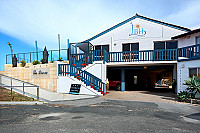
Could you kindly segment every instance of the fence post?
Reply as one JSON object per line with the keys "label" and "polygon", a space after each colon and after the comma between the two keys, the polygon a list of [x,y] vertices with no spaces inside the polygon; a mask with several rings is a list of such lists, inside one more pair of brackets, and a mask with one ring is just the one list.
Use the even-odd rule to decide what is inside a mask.
{"label": "fence post", "polygon": [[23,83],[23,96],[24,94],[24,81]]}
{"label": "fence post", "polygon": [[11,79],[11,102],[12,100],[12,77]]}
{"label": "fence post", "polygon": [[0,85],[2,88],[2,76],[0,74]]}
{"label": "fence post", "polygon": [[52,60],[52,49],[51,51],[51,62]]}
{"label": "fence post", "polygon": [[103,60],[103,64],[105,64],[105,58],[106,54],[105,56],[105,50],[103,50],[103,57],[104,55]]}
{"label": "fence post", "polygon": [[7,63],[7,54],[6,56],[6,65]]}
{"label": "fence post", "polygon": [[30,53],[30,64],[31,62],[31,51]]}
{"label": "fence post", "polygon": [[39,101],[39,86],[37,86],[37,101]]}

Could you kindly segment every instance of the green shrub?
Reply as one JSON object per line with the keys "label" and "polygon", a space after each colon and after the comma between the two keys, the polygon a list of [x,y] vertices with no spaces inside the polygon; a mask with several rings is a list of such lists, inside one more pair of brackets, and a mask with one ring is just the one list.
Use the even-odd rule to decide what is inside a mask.
{"label": "green shrub", "polygon": [[62,57],[60,57],[58,61],[62,61]]}
{"label": "green shrub", "polygon": [[54,59],[50,61],[50,63],[54,63]]}
{"label": "green shrub", "polygon": [[182,101],[186,101],[187,100],[195,97],[195,94],[187,92],[188,91],[180,91],[180,93],[178,93],[178,98]]}
{"label": "green shrub", "polygon": [[21,60],[23,61],[19,61],[21,62],[21,66],[24,67],[26,65],[26,61],[25,60]]}
{"label": "green shrub", "polygon": [[194,97],[197,93],[200,93],[200,79],[197,77],[193,75],[192,79],[191,77],[188,77],[188,82],[186,79],[185,82],[183,85],[187,85],[188,87],[189,88],[185,88],[191,93],[194,93]]}
{"label": "green shrub", "polygon": [[43,63],[43,58],[39,61],[42,63]]}
{"label": "green shrub", "polygon": [[40,64],[41,63],[37,60],[35,60],[31,63],[34,65]]}

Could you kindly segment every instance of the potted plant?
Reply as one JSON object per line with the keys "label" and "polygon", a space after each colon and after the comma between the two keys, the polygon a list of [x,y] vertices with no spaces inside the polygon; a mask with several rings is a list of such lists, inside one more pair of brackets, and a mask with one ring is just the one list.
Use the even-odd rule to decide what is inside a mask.
{"label": "potted plant", "polygon": [[58,61],[63,61],[61,56]]}
{"label": "potted plant", "polygon": [[37,60],[35,60],[31,63],[34,65],[40,64],[41,63]]}
{"label": "potted plant", "polygon": [[23,61],[19,61],[21,62],[21,66],[24,67],[25,67],[26,63],[26,61],[25,60],[21,60]]}

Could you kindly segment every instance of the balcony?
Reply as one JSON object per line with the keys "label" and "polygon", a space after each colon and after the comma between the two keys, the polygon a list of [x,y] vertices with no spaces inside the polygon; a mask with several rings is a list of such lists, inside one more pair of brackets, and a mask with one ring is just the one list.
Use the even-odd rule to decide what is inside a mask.
{"label": "balcony", "polygon": [[117,52],[109,52],[107,53],[107,57],[105,61],[108,62],[130,62],[147,61],[176,61],[177,59],[177,49],[164,49],[162,50],[154,50],[138,51],[133,51]]}
{"label": "balcony", "polygon": [[75,66],[85,67],[86,65],[91,64],[95,61],[101,61],[109,63],[122,62],[136,62],[155,61],[177,61],[177,49],[165,49],[161,50],[155,50],[137,51],[133,51],[115,52],[107,52],[104,50],[93,50],[89,53],[83,54],[71,54],[70,57],[70,63],[74,65]]}
{"label": "balcony", "polygon": [[182,61],[193,60],[200,59],[200,52],[199,54],[200,50],[200,44],[196,44],[198,45],[194,45],[180,48],[177,49],[178,59],[178,61]]}

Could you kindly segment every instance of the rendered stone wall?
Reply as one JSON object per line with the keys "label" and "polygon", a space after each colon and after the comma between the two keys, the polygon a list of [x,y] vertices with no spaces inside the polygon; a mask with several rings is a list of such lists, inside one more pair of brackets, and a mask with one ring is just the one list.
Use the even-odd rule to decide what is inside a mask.
{"label": "rendered stone wall", "polygon": [[[23,81],[24,81],[35,84],[36,85],[40,86],[40,88],[44,88],[43,89],[55,92],[57,92],[57,62],[53,62],[55,63],[42,64],[34,65],[30,63],[27,63],[25,67],[21,67],[21,65],[19,62],[18,67],[12,68],[12,64],[7,64],[5,65],[5,69],[4,74],[11,77],[19,79]],[[43,70],[48,70],[48,74],[44,75],[40,75],[36,76],[33,74],[33,70],[40,70],[45,71]]]}
{"label": "rendered stone wall", "polygon": [[4,74],[4,71],[0,71],[0,74]]}

